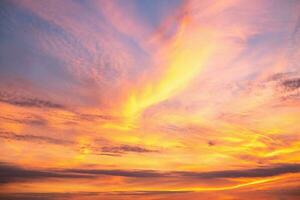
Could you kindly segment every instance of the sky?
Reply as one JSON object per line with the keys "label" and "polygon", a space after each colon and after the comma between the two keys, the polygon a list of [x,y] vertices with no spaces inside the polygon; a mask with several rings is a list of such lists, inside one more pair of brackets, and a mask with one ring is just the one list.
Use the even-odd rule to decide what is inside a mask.
{"label": "sky", "polygon": [[11,200],[91,200],[98,199],[109,200],[134,199],[138,200],[203,199],[228,200],[232,199],[291,200],[300,199],[300,0],[294,0],[132,0],[53,0],[49,1],[27,0],[0,0],[0,199]]}

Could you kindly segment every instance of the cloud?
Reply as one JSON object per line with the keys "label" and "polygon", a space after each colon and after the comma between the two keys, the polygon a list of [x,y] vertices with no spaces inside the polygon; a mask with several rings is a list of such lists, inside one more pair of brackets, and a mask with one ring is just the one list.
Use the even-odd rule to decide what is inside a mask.
{"label": "cloud", "polygon": [[58,195],[54,193],[10,193],[8,194],[1,194],[0,199],[7,200],[41,200],[39,199],[48,200],[54,200],[58,198],[59,197],[61,198],[62,196],[64,197],[68,195],[66,195]]}
{"label": "cloud", "polygon": [[71,141],[60,139],[53,138],[45,136],[36,135],[24,134],[18,134],[11,132],[0,131],[0,138],[12,140],[23,141],[33,142],[42,143],[46,143],[64,145],[68,145],[73,144]]}
{"label": "cloud", "polygon": [[300,88],[300,78],[294,78],[296,79],[292,79],[283,81],[282,85],[288,90],[294,90]]}
{"label": "cloud", "polygon": [[115,176],[137,178],[174,178],[185,179],[189,178],[198,179],[240,178],[253,178],[275,176],[290,173],[300,173],[300,164],[284,164],[266,167],[262,167],[250,169],[235,170],[213,171],[209,172],[173,171],[165,172],[167,171],[147,170],[132,170],[110,169],[90,169],[76,168],[72,169],[50,170],[42,170],[26,169],[16,166],[4,163],[0,163],[0,174],[2,182],[8,182],[12,180],[40,179],[47,178],[82,178],[102,176]]}
{"label": "cloud", "polygon": [[146,170],[110,170],[104,169],[106,170],[90,169],[75,169],[55,170],[51,170],[29,169],[23,168],[18,166],[0,162],[0,183],[4,184],[12,182],[18,182],[38,180],[53,178],[69,179],[78,178],[91,178],[104,175],[109,176],[118,176],[127,177],[144,178],[158,177],[162,175],[156,171]]}
{"label": "cloud", "polygon": [[12,122],[24,124],[37,125],[46,125],[48,121],[43,118],[38,116],[27,116],[23,118],[19,119],[11,117],[4,117],[0,116],[0,119]]}
{"label": "cloud", "polygon": [[299,72],[295,71],[293,72],[282,73],[274,74],[270,79],[271,81],[275,81],[277,86],[277,91],[279,96],[284,98],[285,99],[291,99],[299,96],[300,81]]}
{"label": "cloud", "polygon": [[4,91],[0,92],[0,102],[4,102],[13,105],[25,107],[47,108],[53,108],[60,109],[64,108],[64,106],[60,104],[49,101],[31,97],[27,97],[16,95],[11,93],[3,92]]}
{"label": "cloud", "polygon": [[78,174],[62,173],[54,171],[48,171],[40,170],[28,169],[22,168],[17,166],[4,163],[0,163],[0,183],[4,184],[7,183],[13,182],[26,181],[39,180],[47,178],[91,178],[91,175]]}
{"label": "cloud", "polygon": [[[19,141],[23,141],[35,143],[46,143],[58,145],[75,145],[75,142],[68,140],[39,135],[25,134],[18,134],[13,132],[7,131],[1,131],[0,129],[0,139],[3,139]],[[104,146],[99,149],[99,148],[93,145],[88,147],[92,150],[92,154],[98,155],[115,156],[122,156],[123,154],[130,153],[154,153],[159,151],[157,150],[149,149],[135,145],[130,145],[108,146]],[[100,140],[95,140],[98,141]],[[108,141],[103,141],[106,142]],[[81,147],[84,148],[86,147]]]}
{"label": "cloud", "polygon": [[86,169],[68,169],[64,171],[69,172],[96,175],[100,175],[121,176],[126,177],[145,178],[166,177],[189,178],[204,179],[227,178],[242,178],[249,177],[247,178],[276,176],[278,175],[290,173],[296,173],[300,172],[300,164],[284,164],[275,166],[256,168],[252,169],[234,170],[215,171],[209,172],[188,172],[174,171],[166,172],[151,170],[108,170]]}
{"label": "cloud", "polygon": [[105,146],[101,148],[102,152],[107,153],[120,154],[128,152],[141,153],[145,153],[158,152],[157,150],[153,150],[138,146],[124,145],[120,145],[122,146],[115,146],[109,147],[111,146]]}
{"label": "cloud", "polygon": [[215,146],[216,144],[216,142],[212,141],[208,141],[208,145],[211,146]]}
{"label": "cloud", "polygon": [[111,115],[102,115],[98,114],[100,115],[94,114],[79,114],[80,118],[81,119],[91,121],[96,120],[111,121],[120,121],[121,119],[120,117]]}
{"label": "cloud", "polygon": [[178,172],[183,176],[187,176],[197,178],[209,179],[212,178],[243,178],[248,177],[246,178],[263,177],[276,176],[278,175],[290,173],[299,173],[300,171],[300,164],[282,164],[284,165],[280,165],[268,167],[256,168],[252,169],[234,170],[215,171],[209,172],[199,172],[201,173],[193,172]]}
{"label": "cloud", "polygon": [[158,171],[152,170],[112,170],[102,169],[104,170],[98,169],[67,169],[63,171],[66,172],[77,173],[81,174],[98,175],[119,176],[122,177],[145,178],[147,178],[164,177],[167,175]]}
{"label": "cloud", "polygon": [[276,73],[272,75],[267,79],[270,81],[278,81],[282,80],[281,81],[286,79],[290,77],[295,73],[292,72],[284,72],[280,73]]}
{"label": "cloud", "polygon": [[2,199],[9,200],[41,200],[39,199],[48,200],[69,199],[73,198],[94,199],[105,199],[110,200],[112,196],[119,199],[124,199],[126,196],[129,200],[130,199],[134,196],[143,198],[143,196],[161,195],[180,194],[186,193],[190,193],[190,191],[165,191],[161,190],[163,191],[134,191],[128,192],[124,191],[118,192],[79,192],[57,193],[56,192],[50,193],[13,193],[1,194],[0,200]]}

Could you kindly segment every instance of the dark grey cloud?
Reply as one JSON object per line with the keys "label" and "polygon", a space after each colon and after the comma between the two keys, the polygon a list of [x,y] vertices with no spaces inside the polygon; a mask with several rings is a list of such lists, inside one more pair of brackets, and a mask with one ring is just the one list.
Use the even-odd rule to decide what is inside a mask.
{"label": "dark grey cloud", "polygon": [[[278,73],[271,76],[270,76],[267,82],[270,82],[268,81],[275,83],[275,89],[277,90],[277,94],[280,98],[282,100],[296,99],[299,98],[300,93],[299,88],[300,90],[300,72],[298,71],[292,71],[294,72]],[[271,85],[274,86],[274,84]]]}
{"label": "dark grey cloud", "polygon": [[80,118],[86,120],[98,120],[111,121],[115,121],[120,120],[120,117],[109,115],[101,115],[85,114],[80,114]]}
{"label": "dark grey cloud", "polygon": [[[48,136],[36,135],[24,133],[21,134],[9,131],[6,131],[0,130],[0,139],[3,139],[19,141],[24,141],[34,143],[46,143],[60,145],[73,145],[74,143],[73,141],[65,139],[50,137]],[[90,145],[89,144],[88,148],[93,150],[92,151],[95,155],[116,156],[121,156],[127,153],[146,153],[159,152],[156,150],[148,149],[143,147],[137,146],[126,145],[114,146],[105,146],[99,149],[100,148]],[[82,147],[78,151],[82,151],[87,147]]]}
{"label": "dark grey cloud", "polygon": [[294,90],[300,88],[300,78],[294,78],[296,79],[291,79],[283,81],[282,84],[286,90]]}
{"label": "dark grey cloud", "polygon": [[173,124],[169,124],[161,126],[158,128],[163,131],[172,132],[177,132],[186,133],[196,131],[200,131],[196,128],[198,127],[188,126],[181,126]]}
{"label": "dark grey cloud", "polygon": [[40,170],[28,169],[22,168],[17,166],[4,163],[0,163],[0,183],[4,184],[6,183],[24,181],[40,180],[48,178],[91,178],[92,176],[93,175],[83,174],[76,174],[68,173],[64,172],[62,173],[58,171],[48,171]]}
{"label": "dark grey cloud", "polygon": [[[47,200],[54,200],[58,198],[59,197],[61,198],[63,196],[59,195],[58,197],[58,195],[51,193],[41,193],[43,194],[35,193],[9,193],[7,194],[1,194],[0,199],[1,200],[42,200],[40,199]],[[63,195],[64,197],[67,195]]]}
{"label": "dark grey cloud", "polygon": [[190,193],[193,191],[187,191],[189,190],[183,191],[177,191],[161,190],[155,190],[157,191],[153,190],[155,191],[134,191],[126,192],[128,191],[122,192],[124,191],[120,192],[113,192],[109,194],[114,195],[120,195],[125,196],[123,195],[132,196],[138,196],[142,195],[146,196],[147,194],[147,196],[151,195],[149,196],[156,195],[161,195],[178,194],[186,193]]}
{"label": "dark grey cloud", "polygon": [[276,73],[270,76],[267,80],[270,81],[280,81],[285,80],[290,77],[294,75],[296,73],[290,72],[283,72],[281,73]]}
{"label": "dark grey cloud", "polygon": [[54,200],[71,199],[81,197],[87,197],[100,198],[106,193],[94,192],[72,192],[60,193],[56,192],[50,193],[19,193],[15,192],[17,193],[5,193],[0,196],[0,200],[42,200]]}
{"label": "dark grey cloud", "polygon": [[143,178],[159,177],[164,175],[156,171],[146,170],[112,170],[106,169],[102,170],[94,169],[69,169],[59,170],[51,169],[47,170],[33,169],[28,169],[24,168],[14,165],[0,162],[0,184],[4,184],[12,182],[16,182],[31,181],[38,180],[40,181],[44,179],[53,178],[71,179],[76,178],[76,179],[81,178],[94,178],[102,176],[120,176],[124,177]]}
{"label": "dark grey cloud", "polygon": [[79,173],[86,174],[101,175],[120,176],[129,177],[144,178],[142,177],[149,178],[169,177],[186,178],[207,179],[222,178],[229,178],[262,177],[266,177],[273,176],[290,173],[300,173],[300,164],[281,164],[283,165],[278,165],[266,167],[262,167],[250,169],[236,170],[213,171],[209,172],[188,172],[176,171],[164,172],[153,170],[114,170],[80,169],[67,169],[66,172]]}
{"label": "dark grey cloud", "polygon": [[266,177],[273,176],[290,173],[299,173],[300,171],[300,164],[282,164],[284,165],[279,165],[268,167],[263,167],[251,169],[235,170],[214,171],[210,172],[199,172],[201,173],[195,172],[178,172],[177,174],[190,177],[197,178],[209,179],[212,178],[242,178],[249,177],[247,178],[256,177]]}
{"label": "dark grey cloud", "polygon": [[222,171],[200,172],[191,172],[175,171],[165,172],[154,170],[131,170],[109,169],[79,169],[81,168],[73,169],[49,170],[43,170],[27,169],[12,165],[4,163],[0,163],[0,183],[4,184],[6,183],[18,181],[26,181],[39,180],[51,178],[60,178],[64,179],[81,178],[95,178],[103,176],[115,176],[131,178],[145,179],[162,178],[189,179],[194,180],[209,179],[244,178],[267,177],[291,173],[300,173],[300,164],[286,164],[278,165],[267,167],[262,167],[250,169],[240,170],[226,170]]}
{"label": "dark grey cloud", "polygon": [[7,116],[3,117],[5,116],[0,116],[0,119],[3,120],[16,123],[24,124],[37,125],[41,125],[39,126],[46,125],[48,121],[43,118],[38,116],[28,116],[21,118],[16,118]]}
{"label": "dark grey cloud", "polygon": [[[144,191],[124,191],[102,192],[81,192],[59,193],[2,193],[0,197],[0,200],[41,200],[39,199],[48,200],[60,200],[64,199],[67,200],[75,198],[109,200],[113,199],[118,200],[130,198],[141,199],[152,197],[153,198],[166,199],[164,198],[172,199],[173,195],[181,195],[175,197],[182,199],[189,199],[192,197],[197,197],[200,199],[208,199],[208,197],[212,197],[212,199],[217,196],[212,196],[206,193],[201,192],[189,191],[170,191],[166,190],[152,191]],[[253,196],[256,199],[289,199],[293,200],[299,199],[300,195],[299,186],[281,186],[274,189],[270,188],[267,190],[260,189],[254,190],[233,191],[234,192],[229,191],[226,194],[234,199],[243,199],[248,196],[249,197]],[[163,195],[164,197],[160,196]]]}
{"label": "dark grey cloud", "polygon": [[216,142],[212,141],[208,141],[208,145],[211,146],[215,146],[216,144]]}
{"label": "dark grey cloud", "polygon": [[300,189],[300,183],[297,187],[293,187],[287,188],[288,187],[283,188],[279,188],[267,191],[263,191],[266,192],[278,197],[279,196],[285,197],[289,196],[290,197],[294,197],[296,199],[300,199],[300,192],[299,187]]}
{"label": "dark grey cloud", "polygon": [[124,196],[137,196],[135,197],[141,196],[142,199],[144,195],[145,196],[165,195],[178,194],[189,193],[192,191],[172,191],[163,190],[159,191],[131,191],[129,192],[125,191],[103,192],[83,192],[61,193],[13,193],[3,194],[0,196],[0,200],[42,200],[40,199],[47,200],[56,200],[69,199],[78,198],[99,199],[104,200],[104,199],[108,200],[112,199],[112,195],[114,200],[121,199],[119,200],[124,199]]}
{"label": "dark grey cloud", "polygon": [[105,153],[101,152],[96,155],[98,155],[109,156],[118,157],[123,155],[119,153]]}
{"label": "dark grey cloud", "polygon": [[4,102],[13,105],[25,107],[47,108],[53,108],[60,109],[64,108],[64,106],[60,104],[51,102],[52,101],[44,100],[32,97],[26,97],[14,94],[1,91],[0,92],[0,102]]}
{"label": "dark grey cloud", "polygon": [[143,178],[147,178],[164,177],[168,175],[166,173],[162,173],[158,171],[152,170],[111,170],[103,169],[105,170],[91,169],[68,169],[63,171],[68,172],[83,174],[96,175],[102,175],[117,176],[126,177]]}
{"label": "dark grey cloud", "polygon": [[45,136],[40,136],[28,134],[17,134],[13,132],[0,131],[0,138],[5,139],[11,140],[26,141],[30,142],[47,143],[63,145],[71,145],[72,143],[72,141],[65,140],[59,139],[54,138]]}
{"label": "dark grey cloud", "polygon": [[101,148],[101,150],[103,153],[118,154],[122,154],[128,152],[141,153],[145,153],[158,152],[157,150],[153,150],[138,146],[126,145],[121,145],[119,146],[105,146]]}

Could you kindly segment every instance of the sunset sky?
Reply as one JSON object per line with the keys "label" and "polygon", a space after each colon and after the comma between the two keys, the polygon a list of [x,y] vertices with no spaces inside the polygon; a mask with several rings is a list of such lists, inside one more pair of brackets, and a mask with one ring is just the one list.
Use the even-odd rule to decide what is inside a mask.
{"label": "sunset sky", "polygon": [[300,200],[300,0],[294,0],[67,0],[0,0],[0,199],[7,200],[130,200],[197,200],[201,199],[222,200],[236,199],[285,200]]}

